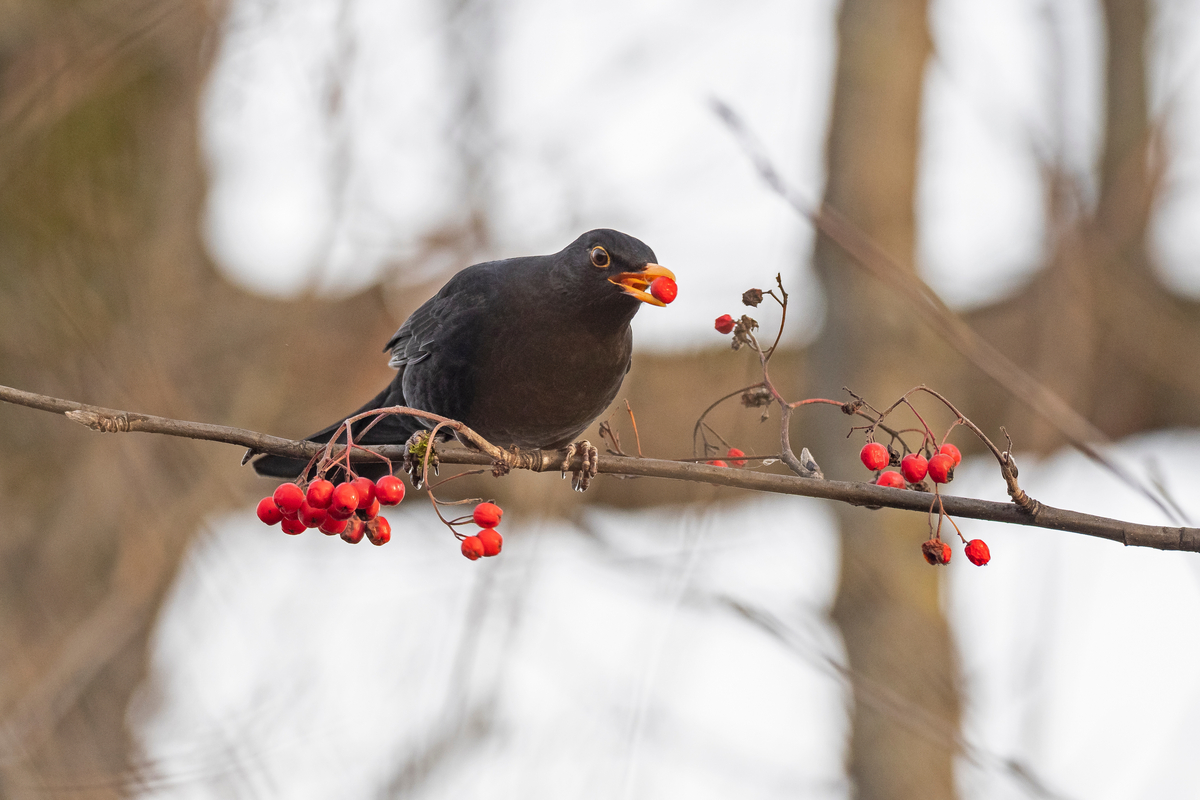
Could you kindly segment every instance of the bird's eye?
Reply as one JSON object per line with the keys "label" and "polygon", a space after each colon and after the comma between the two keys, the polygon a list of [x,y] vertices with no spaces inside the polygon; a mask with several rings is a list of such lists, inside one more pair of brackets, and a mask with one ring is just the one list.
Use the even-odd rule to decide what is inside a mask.
{"label": "bird's eye", "polygon": [[610,263],[610,258],[606,250],[600,246],[596,246],[591,250],[590,255],[591,261],[596,268],[607,268]]}

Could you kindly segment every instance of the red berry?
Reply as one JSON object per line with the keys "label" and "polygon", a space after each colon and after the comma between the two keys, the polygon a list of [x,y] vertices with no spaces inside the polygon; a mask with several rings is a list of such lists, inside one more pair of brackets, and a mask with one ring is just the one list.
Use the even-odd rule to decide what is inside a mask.
{"label": "red berry", "polygon": [[400,479],[393,475],[385,475],[376,483],[376,495],[382,505],[393,506],[398,504],[403,500],[405,493],[405,488],[403,483]]}
{"label": "red berry", "polygon": [[281,525],[284,532],[290,535],[297,535],[304,532],[308,527],[298,519],[292,519],[284,518]]}
{"label": "red berry", "polygon": [[670,304],[677,297],[677,285],[675,281],[667,277],[663,276],[654,280],[650,285],[650,292],[652,296],[665,304]]}
{"label": "red berry", "polygon": [[949,454],[943,453],[937,453],[928,461],[928,476],[936,483],[947,483],[953,480],[954,472],[954,463],[953,459]]}
{"label": "red berry", "polygon": [[729,334],[734,328],[736,324],[734,320],[729,314],[726,314],[716,318],[714,327],[719,332],[723,334]]}
{"label": "red berry", "polygon": [[922,552],[925,558],[930,565],[943,564],[947,564],[951,559],[952,552],[949,546],[940,540],[931,539],[924,542],[922,546]]}
{"label": "red berry", "polygon": [[495,556],[501,552],[503,540],[501,535],[493,528],[489,528],[481,531],[477,536],[483,547],[483,555],[487,557]]}
{"label": "red berry", "polygon": [[306,495],[306,500],[311,507],[316,508],[327,509],[330,503],[334,487],[330,481],[318,478],[309,484]]}
{"label": "red berry", "polygon": [[320,526],[326,519],[328,515],[325,509],[314,508],[306,502],[301,505],[298,516],[299,521],[309,528],[315,528]]}
{"label": "red berry", "polygon": [[346,518],[357,509],[360,499],[355,486],[350,483],[343,483],[335,487],[331,500],[329,510],[337,518]]}
{"label": "red berry", "polygon": [[375,519],[379,512],[381,503],[380,505],[378,498],[375,498],[367,509],[359,509],[357,513],[361,518],[367,521]]}
{"label": "red berry", "polygon": [[273,494],[273,500],[285,517],[297,513],[305,498],[302,490],[295,483],[285,483],[278,487]]}
{"label": "red berry", "polygon": [[325,521],[320,525],[319,530],[327,535],[336,535],[342,533],[346,528],[348,524],[348,520],[344,519],[338,519],[327,515]]}
{"label": "red berry", "polygon": [[746,454],[738,448],[730,448],[726,456],[730,459],[730,463],[737,467],[746,467],[747,461],[742,457]]}
{"label": "red berry", "polygon": [[343,540],[351,544],[358,544],[364,537],[366,523],[357,518],[347,520],[346,528],[340,533]]}
{"label": "red berry", "polygon": [[391,531],[390,524],[385,517],[376,517],[366,524],[366,535],[374,545],[381,546],[389,542],[391,537]]}
{"label": "red berry", "polygon": [[928,470],[928,463],[925,457],[919,453],[911,453],[903,458],[901,462],[901,471],[905,480],[909,483],[918,483],[924,479]]}
{"label": "red berry", "polygon": [[722,460],[717,459],[713,460],[710,460],[706,462],[707,465],[719,467],[728,467],[728,464]]}
{"label": "red berry", "polygon": [[953,460],[954,466],[957,466],[961,463],[962,457],[960,450],[955,445],[947,443],[942,445],[939,449],[938,453],[949,455]]}
{"label": "red berry", "polygon": [[990,560],[990,552],[988,547],[985,542],[979,539],[973,539],[965,546],[965,555],[971,563],[977,566],[982,566],[987,564]]}
{"label": "red berry", "polygon": [[499,523],[503,513],[502,509],[498,506],[489,502],[485,502],[477,505],[473,513],[473,522],[483,528],[495,528]]}
{"label": "red berry", "polygon": [[860,459],[867,469],[874,471],[882,469],[888,465],[890,460],[890,456],[887,449],[883,444],[876,442],[866,443],[860,452]]}
{"label": "red berry", "polygon": [[905,489],[905,484],[903,477],[898,473],[892,470],[888,470],[881,473],[875,482],[877,485],[900,489]]}
{"label": "red berry", "polygon": [[332,505],[326,510],[330,518],[338,520],[344,520],[354,516],[355,510],[346,511],[338,508]]}
{"label": "red berry", "polygon": [[479,537],[475,536],[471,536],[466,538],[462,541],[461,550],[462,554],[467,558],[471,560],[477,560],[484,555],[484,547]]}
{"label": "red berry", "polygon": [[353,480],[351,484],[355,489],[358,494],[359,499],[358,504],[359,509],[368,509],[375,498],[376,487],[374,483],[371,479],[364,477],[358,477]]}
{"label": "red berry", "polygon": [[277,524],[283,519],[283,515],[274,501],[273,497],[264,497],[258,504],[256,511],[258,517],[265,525],[273,525]]}

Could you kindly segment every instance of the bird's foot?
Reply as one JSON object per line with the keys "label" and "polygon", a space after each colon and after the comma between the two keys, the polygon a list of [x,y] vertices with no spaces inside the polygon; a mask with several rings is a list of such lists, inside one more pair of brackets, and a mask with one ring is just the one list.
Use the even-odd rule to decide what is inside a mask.
{"label": "bird's foot", "polygon": [[417,431],[406,441],[403,468],[409,473],[414,489],[421,489],[424,483],[426,457],[428,454],[428,464],[434,475],[438,474],[439,461],[428,431]]}
{"label": "bird's foot", "polygon": [[[492,475],[498,478],[508,474],[512,468],[510,464],[504,460],[500,459],[495,459],[492,464]],[[518,460],[520,456],[520,452],[518,448],[514,446],[508,452],[514,460]]]}
{"label": "bird's foot", "polygon": [[[563,478],[565,478],[568,471],[572,471],[572,486],[575,491],[585,492],[598,471],[598,448],[585,440],[568,445],[561,469]],[[577,470],[570,470],[570,465],[577,454],[581,455],[581,467]]]}

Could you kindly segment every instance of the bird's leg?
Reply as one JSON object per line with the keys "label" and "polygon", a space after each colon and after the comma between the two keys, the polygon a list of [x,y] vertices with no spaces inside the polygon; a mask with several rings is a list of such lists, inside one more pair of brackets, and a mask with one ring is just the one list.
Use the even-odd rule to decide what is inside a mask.
{"label": "bird's leg", "polygon": [[577,491],[586,491],[592,479],[596,476],[598,468],[598,449],[586,440],[568,445],[562,465],[562,477],[565,477],[575,456],[581,453],[581,465],[579,470],[572,470],[572,486]]}
{"label": "bird's leg", "polygon": [[439,462],[431,440],[429,431],[422,430],[414,433],[405,443],[404,469],[409,473],[414,489],[420,490],[423,485],[423,477],[426,454],[430,455],[428,464],[436,476]]}

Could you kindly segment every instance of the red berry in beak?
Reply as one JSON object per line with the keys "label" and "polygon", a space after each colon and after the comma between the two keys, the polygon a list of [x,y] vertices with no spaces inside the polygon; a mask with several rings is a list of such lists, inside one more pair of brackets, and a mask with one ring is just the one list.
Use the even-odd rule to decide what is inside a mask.
{"label": "red berry in beak", "polygon": [[677,297],[677,285],[675,281],[669,278],[664,276],[655,279],[650,285],[650,292],[652,296],[665,304],[670,304]]}

